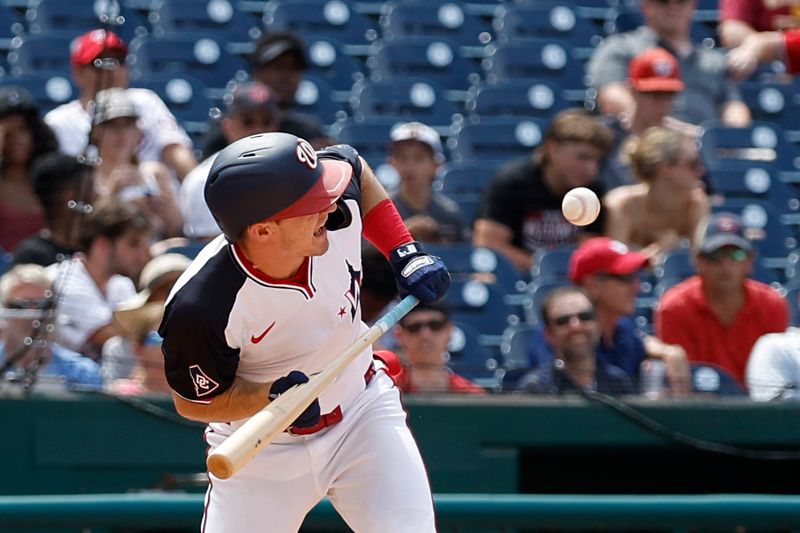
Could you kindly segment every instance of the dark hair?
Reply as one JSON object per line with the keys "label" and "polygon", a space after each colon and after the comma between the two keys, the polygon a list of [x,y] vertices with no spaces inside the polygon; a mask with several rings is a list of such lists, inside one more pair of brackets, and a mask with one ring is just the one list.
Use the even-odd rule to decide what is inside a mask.
{"label": "dark hair", "polygon": [[591,299],[586,291],[580,287],[572,285],[566,285],[568,286],[557,287],[547,294],[547,295],[542,302],[540,309],[540,313],[545,327],[550,327],[550,321],[549,310],[555,300],[565,295],[578,294],[584,295],[591,304]]}
{"label": "dark hair", "polygon": [[38,106],[29,91],[23,87],[15,86],[0,87],[0,118],[17,114],[24,118],[27,128],[31,131],[33,148],[29,164],[41,155],[58,150],[59,146],[55,133],[44,121],[40,115]]}
{"label": "dark hair", "polygon": [[118,199],[114,198],[98,203],[88,217],[80,235],[80,248],[85,252],[89,250],[95,239],[102,236],[114,240],[129,232],[148,232],[153,230],[154,226],[146,214],[132,203],[124,203]]}
{"label": "dark hair", "polygon": [[265,34],[255,43],[254,51],[250,54],[249,59],[251,69],[255,70],[285,54],[290,53],[295,56],[301,68],[305,69],[308,65],[308,61],[306,57],[306,47],[302,38],[297,34],[291,31],[279,31]]}
{"label": "dark hair", "polygon": [[546,142],[551,140],[557,142],[577,142],[589,144],[600,150],[605,158],[613,146],[614,136],[612,130],[601,122],[587,110],[578,108],[571,108],[558,113],[553,117],[541,143],[535,152],[534,157],[539,164],[546,164],[544,149]]}
{"label": "dark hair", "polygon": [[441,299],[432,303],[420,303],[408,312],[399,322],[401,326],[410,316],[417,312],[430,311],[435,311],[444,314],[445,318],[449,320],[450,318],[450,309],[445,299]]}
{"label": "dark hair", "polygon": [[[43,207],[46,218],[50,224],[54,221],[53,217],[57,216],[58,212],[56,204],[63,192],[78,185],[85,177],[91,175],[93,168],[81,158],[67,155],[59,152],[53,152],[44,155],[35,160],[30,171],[30,177],[36,195]],[[80,197],[75,200],[86,200]]]}

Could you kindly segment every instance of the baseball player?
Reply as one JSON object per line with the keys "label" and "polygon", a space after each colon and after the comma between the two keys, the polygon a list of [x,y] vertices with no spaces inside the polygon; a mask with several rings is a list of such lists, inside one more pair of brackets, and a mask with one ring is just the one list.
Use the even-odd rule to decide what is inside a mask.
{"label": "baseball player", "polygon": [[[238,140],[221,151],[211,167],[205,189],[206,202],[224,234],[209,243],[172,289],[159,332],[164,339],[165,370],[179,414],[208,424],[205,436],[211,452],[247,419],[287,389],[317,373],[368,329],[362,322],[359,293],[362,279],[361,238],[365,237],[387,256],[393,267],[401,292],[413,294],[426,303],[440,298],[449,286],[449,274],[439,258],[425,254],[411,237],[394,206],[364,160],[350,146],[340,145],[316,152],[307,141],[286,133],[262,133]],[[203,532],[297,532],[307,512],[326,495],[351,528],[358,533],[423,533],[435,531],[431,494],[421,457],[406,424],[397,388],[367,348],[288,429],[231,478],[223,480],[210,475],[203,521]]]}

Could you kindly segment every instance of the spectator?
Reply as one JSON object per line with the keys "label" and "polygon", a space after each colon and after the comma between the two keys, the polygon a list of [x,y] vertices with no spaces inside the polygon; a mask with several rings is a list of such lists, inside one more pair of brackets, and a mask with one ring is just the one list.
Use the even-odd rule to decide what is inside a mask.
{"label": "spectator", "polygon": [[730,48],[737,47],[748,37],[759,32],[764,32],[790,29],[800,27],[800,19],[797,9],[800,5],[796,0],[719,0],[719,22],[717,31],[723,47]]}
{"label": "spectator", "polygon": [[[313,116],[291,110],[295,103],[295,96],[308,64],[305,45],[299,35],[289,31],[264,34],[255,45],[255,49],[250,57],[251,71],[251,78],[269,87],[275,92],[281,112],[280,123],[277,131],[286,132],[307,140],[317,150],[336,143],[325,132],[319,120]],[[228,145],[217,126],[213,123],[203,146],[203,154],[213,154]]]}
{"label": "spectator", "polygon": [[[224,116],[219,124],[224,140],[223,146],[253,134],[278,131],[281,114],[275,93],[268,87],[259,82],[248,82],[236,86],[225,97],[226,108]],[[217,152],[209,156],[188,175],[181,185],[180,196],[180,207],[184,220],[184,234],[191,239],[199,241],[208,241],[221,234],[221,230],[211,214],[204,197],[204,188],[207,176]]]}
{"label": "spectator", "polygon": [[100,199],[118,197],[124,201],[135,203],[153,220],[160,236],[173,237],[182,234],[182,220],[177,202],[172,179],[167,168],[158,161],[139,162],[136,153],[136,148],[143,139],[138,112],[129,93],[130,89],[112,88],[98,92],[96,96],[96,110],[93,117],[94,125],[91,134],[92,144],[98,148],[99,162],[95,170],[94,184]]}
{"label": "spectator", "polygon": [[[419,392],[444,392],[474,394],[486,394],[482,388],[452,371],[446,364],[448,357],[448,347],[454,327],[450,319],[449,308],[441,301],[431,304],[419,304],[399,321],[394,331],[407,364],[398,372],[393,372],[395,365],[388,363],[390,372],[401,390],[408,393]],[[386,352],[376,354],[383,359]]]}
{"label": "spectator", "polygon": [[699,128],[670,116],[676,96],[684,90],[685,85],[681,79],[679,64],[673,55],[662,48],[649,48],[631,60],[628,71],[628,84],[634,103],[630,115],[606,117],[606,122],[613,131],[615,136],[614,145],[603,169],[600,178],[607,191],[622,185],[634,184],[630,171],[627,155],[631,142],[649,128],[659,126],[683,132],[693,137],[699,136]]}
{"label": "spectator", "polygon": [[390,195],[411,233],[419,241],[443,243],[459,242],[465,240],[465,230],[458,204],[445,196],[433,190],[433,182],[444,157],[440,136],[434,129],[418,122],[398,123],[391,131],[388,163],[399,173],[400,182],[398,190]]}
{"label": "spectator", "polygon": [[796,29],[785,32],[760,32],[752,34],[745,38],[741,45],[729,51],[727,57],[727,64],[732,76],[738,80],[748,78],[759,65],[767,62],[779,60],[784,62],[789,72],[795,74],[800,73],[800,29]]}
{"label": "spectator", "polygon": [[666,344],[654,336],[641,334],[630,317],[635,313],[640,286],[639,272],[648,265],[648,256],[628,249],[623,243],[602,236],[585,241],[570,257],[569,274],[571,281],[584,289],[594,305],[601,336],[597,349],[597,358],[600,363],[609,364],[624,370],[634,383],[638,383],[641,363],[645,357],[664,361],[671,394],[675,396],[687,395],[690,391],[691,377],[686,353],[681,346]]}
{"label": "spectator", "polygon": [[23,241],[14,251],[13,265],[30,263],[46,266],[63,260],[74,254],[78,249],[78,235],[86,207],[91,204],[94,197],[93,168],[80,157],[68,156],[59,152],[55,152],[43,156],[37,160],[31,171],[31,178],[35,192],[43,208],[46,225],[41,231]]}
{"label": "spectator", "polygon": [[[78,36],[71,49],[72,78],[79,91],[79,98],[52,110],[44,118],[56,133],[61,151],[70,155],[78,155],[86,151],[92,127],[93,103],[97,91],[110,88],[127,88],[129,84],[129,69],[126,59],[128,48],[124,41],[113,32],[97,29]],[[143,138],[137,149],[138,161],[161,161],[169,167],[179,179],[183,179],[189,171],[197,165],[193,152],[192,142],[163,101],[153,92],[147,89],[137,88],[128,92],[140,118]]]}
{"label": "spectator", "polygon": [[635,387],[624,370],[599,360],[597,354],[601,333],[593,305],[587,294],[580,288],[570,286],[555,289],[547,296],[542,304],[541,312],[545,327],[544,336],[553,348],[554,359],[551,364],[538,367],[519,380],[519,389],[536,394],[567,394],[583,391],[594,391],[614,395],[635,393]]}
{"label": "spectator", "polygon": [[45,224],[42,206],[33,189],[31,182],[30,169],[35,159],[43,154],[57,150],[58,146],[53,132],[40,118],[37,106],[29,92],[21,87],[9,85],[0,88],[0,248],[10,252],[22,241],[42,229]]}
{"label": "spectator", "polygon": [[629,62],[638,54],[651,47],[663,47],[677,57],[686,89],[676,97],[673,114],[676,118],[692,124],[699,124],[705,121],[719,119],[731,126],[738,127],[747,126],[750,122],[750,111],[742,100],[734,81],[727,76],[724,56],[719,52],[691,42],[690,30],[697,0],[641,0],[640,7],[646,24],[633,31],[608,36],[592,55],[587,68],[592,85],[598,92],[597,100],[602,112],[609,115],[629,114],[635,105],[630,90],[625,81]]}
{"label": "spectator", "polygon": [[697,238],[697,228],[710,212],[710,201],[702,186],[703,167],[694,140],[679,132],[661,127],[654,127],[649,129],[633,143],[629,156],[632,175],[640,183],[619,187],[611,191],[602,199],[606,215],[606,235],[637,249],[642,249],[646,255],[651,256],[665,253],[678,247],[682,239],[692,242]]}
{"label": "spectator", "polygon": [[750,398],[756,401],[789,400],[800,400],[800,328],[789,328],[786,332],[766,334],[757,340],[750,354],[746,370],[746,382],[749,392]]}
{"label": "spectator", "polygon": [[[78,387],[99,388],[102,384],[100,370],[97,363],[48,339],[49,333],[47,329],[49,315],[54,308],[52,284],[42,265],[16,265],[0,278],[0,301],[4,326],[0,330],[0,380],[14,381],[29,389],[36,386],[36,390],[47,385],[49,390]],[[27,343],[26,338],[35,341]]]}
{"label": "spectator", "polygon": [[[109,380],[108,387],[114,393],[132,395],[156,392],[167,393],[171,390],[167,384],[164,372],[163,356],[161,352],[161,337],[156,333],[162,317],[164,304],[171,289],[180,276],[191,263],[190,259],[181,254],[167,253],[153,258],[144,267],[139,278],[140,292],[132,298],[116,306],[113,314],[115,323],[122,335],[133,343],[132,352],[135,365],[130,377]],[[103,364],[126,365],[128,361],[109,362],[104,359]],[[118,373],[112,370],[108,373],[112,375]]]}
{"label": "spectator", "polygon": [[132,281],[149,259],[148,247],[153,234],[153,226],[145,214],[132,204],[111,200],[96,206],[88,218],[80,238],[80,247],[83,252],[71,260],[49,267],[59,301],[60,321],[60,340],[66,346],[99,361],[105,342],[120,333],[112,322],[112,312],[116,305],[134,296],[136,291]]}
{"label": "spectator", "polygon": [[656,335],[666,343],[682,345],[690,361],[715,364],[730,373],[740,384],[744,384],[744,373],[750,351],[758,338],[767,333],[784,331],[788,325],[788,309],[786,301],[770,286],[747,278],[753,267],[755,253],[752,243],[746,238],[742,221],[737,215],[724,212],[711,215],[695,254],[697,274],[667,290],[661,298],[655,317]]}
{"label": "spectator", "polygon": [[533,253],[539,249],[574,243],[584,234],[601,234],[603,229],[603,212],[596,222],[582,229],[570,224],[561,213],[562,198],[570,189],[580,186],[591,187],[601,198],[604,190],[596,178],[602,162],[612,144],[613,134],[609,129],[583,110],[572,109],[558,113],[554,118],[542,142],[530,157],[513,160],[502,167],[492,179],[484,194],[481,212],[474,224],[473,245],[494,249],[505,256],[522,271],[528,271],[533,263]]}

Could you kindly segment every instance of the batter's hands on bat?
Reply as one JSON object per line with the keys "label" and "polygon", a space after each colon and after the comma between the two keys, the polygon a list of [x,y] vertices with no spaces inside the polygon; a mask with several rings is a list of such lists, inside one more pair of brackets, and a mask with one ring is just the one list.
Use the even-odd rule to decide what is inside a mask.
{"label": "batter's hands on bat", "polygon": [[[270,388],[269,399],[273,401],[292,387],[298,384],[309,382],[309,378],[303,372],[294,370],[289,373],[289,374],[276,380]],[[321,414],[319,402],[316,398],[298,417],[292,424],[292,427],[304,428],[311,427],[319,422]]]}
{"label": "batter's hands on bat", "polygon": [[450,287],[450,275],[441,259],[423,252],[418,242],[412,242],[395,248],[391,253],[390,262],[395,275],[401,298],[411,294],[424,303],[430,303],[442,298]]}

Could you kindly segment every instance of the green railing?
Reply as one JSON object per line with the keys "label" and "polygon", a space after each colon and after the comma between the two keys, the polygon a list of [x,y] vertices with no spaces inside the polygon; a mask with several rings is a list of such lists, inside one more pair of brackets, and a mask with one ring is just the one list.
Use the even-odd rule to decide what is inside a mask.
{"label": "green railing", "polygon": [[[625,495],[600,496],[562,495],[535,495],[442,494],[435,496],[437,518],[441,531],[507,531],[511,528],[537,529],[550,528],[566,531],[585,528],[596,528],[608,531],[630,529],[731,531],[744,528],[748,531],[772,531],[800,528],[800,497],[775,495],[712,495],[690,496],[661,495],[651,496]],[[147,528],[186,528],[196,532],[203,507],[203,494],[150,493],[146,494],[117,494],[33,496],[0,496],[0,531],[66,530],[72,528],[84,531]],[[309,514],[303,530],[348,531],[329,502],[324,501]]]}

